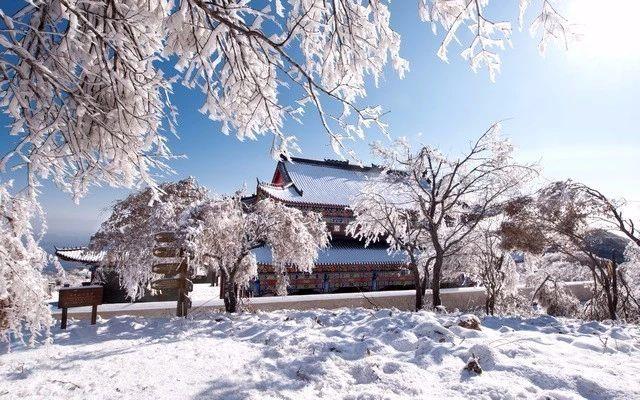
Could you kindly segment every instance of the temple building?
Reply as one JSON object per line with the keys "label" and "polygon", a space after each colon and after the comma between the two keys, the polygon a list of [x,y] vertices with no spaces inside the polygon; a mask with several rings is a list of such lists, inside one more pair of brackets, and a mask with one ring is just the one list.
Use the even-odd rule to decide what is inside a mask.
{"label": "temple building", "polygon": [[[326,160],[322,161],[298,158],[278,162],[271,182],[258,182],[256,190],[255,199],[269,198],[299,209],[318,212],[322,214],[332,235],[331,245],[320,253],[312,274],[301,273],[290,270],[289,294],[365,291],[409,288],[413,287],[413,279],[404,262],[404,254],[389,254],[386,244],[382,243],[365,247],[364,243],[346,235],[346,227],[353,218],[353,214],[349,207],[354,198],[361,192],[368,180],[379,175],[382,170],[376,166],[363,166],[353,165],[346,161]],[[263,247],[255,250],[259,274],[258,279],[252,289],[254,295],[269,295],[275,292],[276,277],[272,266],[270,249]]]}
{"label": "temple building", "polygon": [[[404,262],[404,254],[391,254],[384,243],[375,244],[365,247],[364,243],[346,235],[346,227],[354,217],[349,205],[364,187],[368,179],[378,176],[382,171],[380,167],[351,165],[348,161],[327,160],[323,161],[299,158],[288,160],[279,161],[270,182],[258,181],[255,194],[243,200],[250,202],[268,198],[302,210],[311,210],[322,214],[332,235],[330,246],[320,251],[313,273],[303,273],[290,269],[288,293],[293,294],[351,292],[413,288],[413,279]],[[249,289],[252,296],[266,296],[275,294],[276,278],[272,264],[270,249],[265,246],[254,250],[258,263],[258,276]],[[104,254],[91,252],[83,248],[60,248],[55,252],[61,259],[84,263],[96,269]]]}

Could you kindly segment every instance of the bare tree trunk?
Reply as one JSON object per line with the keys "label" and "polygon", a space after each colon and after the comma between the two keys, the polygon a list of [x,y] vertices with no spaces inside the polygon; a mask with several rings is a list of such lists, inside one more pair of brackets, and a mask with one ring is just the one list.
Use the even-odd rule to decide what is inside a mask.
{"label": "bare tree trunk", "polygon": [[423,296],[425,292],[426,294],[426,289],[428,288],[430,280],[429,278],[430,278],[428,267],[429,266],[425,267],[424,275],[422,279],[422,287],[421,285]]}
{"label": "bare tree trunk", "polygon": [[416,288],[415,305],[415,311],[418,311],[422,309],[424,305],[424,295],[421,290],[419,286]]}
{"label": "bare tree trunk", "polygon": [[223,294],[223,298],[225,306],[225,311],[229,313],[233,313],[237,312],[238,304],[238,299],[239,295],[238,290],[238,286],[235,282],[235,274],[233,273],[230,274],[225,271],[221,271],[221,279],[224,284],[222,286]]}
{"label": "bare tree trunk", "polygon": [[416,293],[415,298],[415,311],[418,311],[422,309],[424,305],[424,292],[422,283],[419,274],[418,269],[415,267],[413,271],[415,289]]}
{"label": "bare tree trunk", "polygon": [[433,306],[434,308],[442,305],[440,293],[441,275],[442,274],[443,258],[441,255],[437,255],[434,262],[433,271],[432,285],[431,286],[432,292]]}
{"label": "bare tree trunk", "polygon": [[421,280],[420,273],[420,267],[418,264],[417,260],[414,256],[413,250],[411,250],[410,257],[411,261],[411,265],[410,269],[413,275],[414,281],[414,285],[416,293],[415,300],[415,311],[423,310],[424,304],[424,295],[426,290],[426,286],[428,281],[428,264],[424,266],[424,270],[425,269],[423,278]]}
{"label": "bare tree trunk", "polygon": [[617,263],[612,260],[610,265],[611,269],[612,283],[612,302],[611,309],[615,312],[612,317],[612,321],[617,319],[618,303],[618,294],[619,294],[617,278],[618,275],[617,270]]}
{"label": "bare tree trunk", "polygon": [[609,314],[610,319],[612,320],[616,320],[617,318],[617,313],[614,296],[612,295],[610,286],[609,288],[608,286],[605,290],[607,301],[607,306]]}
{"label": "bare tree trunk", "polygon": [[492,251],[489,256],[491,260],[488,265],[488,269],[485,268],[483,279],[486,293],[485,308],[486,315],[495,315],[495,310],[496,302],[502,291],[505,277],[505,274],[503,270],[503,265],[505,257],[504,252],[497,257]]}
{"label": "bare tree trunk", "polygon": [[495,301],[496,295],[487,293],[487,295],[485,303],[485,313],[488,315],[494,315],[495,309]]}
{"label": "bare tree trunk", "polygon": [[224,297],[225,311],[229,313],[233,313],[237,312],[238,300],[238,289],[237,284],[227,280],[225,287]]}
{"label": "bare tree trunk", "polygon": [[617,320],[617,293],[615,293],[615,289],[611,283],[607,281],[604,286],[607,302],[607,306],[609,314],[610,320]]}
{"label": "bare tree trunk", "polygon": [[596,314],[597,315],[596,307],[597,307],[596,301],[598,294],[598,278],[596,270],[594,267],[590,266],[593,280],[592,300],[591,303],[591,313],[590,318],[594,319]]}
{"label": "bare tree trunk", "polygon": [[617,303],[618,301],[617,284],[616,268],[613,262],[608,262],[603,266],[599,264],[600,273],[602,278],[601,283],[605,293],[607,304],[607,309],[611,320],[617,320]]}

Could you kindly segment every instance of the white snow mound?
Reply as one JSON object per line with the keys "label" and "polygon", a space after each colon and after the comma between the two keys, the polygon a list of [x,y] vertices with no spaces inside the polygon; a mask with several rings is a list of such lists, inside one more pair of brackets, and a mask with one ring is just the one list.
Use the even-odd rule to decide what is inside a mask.
{"label": "white snow mound", "polygon": [[[0,348],[0,399],[393,399],[640,399],[640,333],[637,326],[576,321],[545,316],[531,319],[512,317],[486,317],[481,319],[482,331],[469,330],[458,326],[461,314],[410,313],[393,310],[340,309],[331,310],[259,312],[228,316],[221,314],[200,314],[188,319],[151,319],[124,317],[101,320],[93,327],[86,321],[71,321],[66,332],[56,330],[53,344],[29,348],[14,343],[10,353]],[[471,355],[478,359],[483,372],[479,375],[463,370]]]}

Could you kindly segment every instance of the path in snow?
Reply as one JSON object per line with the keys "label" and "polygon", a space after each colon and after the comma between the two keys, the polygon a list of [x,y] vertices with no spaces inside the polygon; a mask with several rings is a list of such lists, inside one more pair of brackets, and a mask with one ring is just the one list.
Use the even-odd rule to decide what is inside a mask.
{"label": "path in snow", "polygon": [[[101,320],[93,327],[85,321],[71,322],[67,332],[56,331],[53,344],[30,349],[15,344],[11,353],[0,355],[0,399],[267,399],[276,398],[299,399],[440,399],[444,398],[503,399],[627,399],[640,398],[640,333],[637,326],[573,321],[544,316],[532,319],[486,317],[481,332],[457,327],[458,316],[384,310],[340,309],[332,310],[263,312],[230,316],[220,314],[194,315],[192,319],[149,319],[123,317]],[[478,376],[462,370],[471,354],[478,357],[484,372]]]}

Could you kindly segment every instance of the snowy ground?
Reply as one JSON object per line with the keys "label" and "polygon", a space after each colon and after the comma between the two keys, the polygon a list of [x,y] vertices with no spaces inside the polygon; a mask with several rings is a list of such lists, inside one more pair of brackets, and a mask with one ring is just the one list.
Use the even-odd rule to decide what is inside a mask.
{"label": "snowy ground", "polygon": [[[150,319],[122,317],[99,321],[95,327],[85,321],[72,322],[67,332],[55,331],[54,344],[30,349],[15,345],[10,354],[0,353],[0,399],[228,399],[398,399],[402,398],[543,399],[640,399],[640,332],[637,326],[587,323],[544,316],[533,319],[507,318],[483,318],[481,332],[457,326],[458,316],[384,310],[340,309],[309,311],[285,311],[227,316],[223,314],[194,315],[194,319]],[[473,353],[485,371],[478,375],[462,370]]]}

